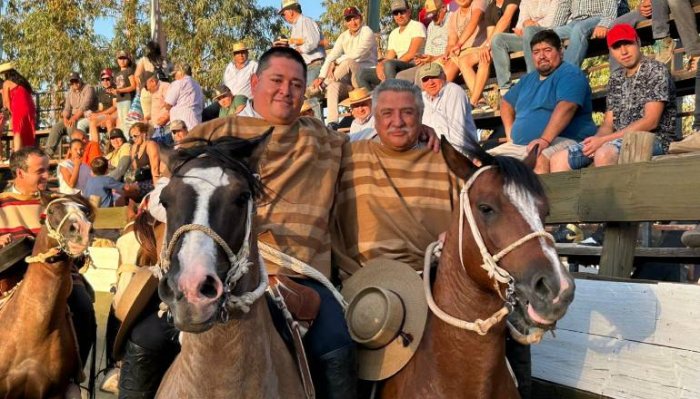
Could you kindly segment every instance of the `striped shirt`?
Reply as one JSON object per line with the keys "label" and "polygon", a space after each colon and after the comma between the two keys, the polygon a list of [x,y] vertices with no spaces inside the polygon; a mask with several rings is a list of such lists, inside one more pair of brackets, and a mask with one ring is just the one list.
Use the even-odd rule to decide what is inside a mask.
{"label": "striped shirt", "polygon": [[37,236],[42,226],[40,216],[43,210],[41,201],[38,195],[26,195],[9,192],[0,193],[0,235],[12,234],[13,239],[29,236],[33,237]]}
{"label": "striped shirt", "polygon": [[617,9],[618,1],[614,0],[562,0],[558,2],[557,11],[553,23],[553,27],[562,26],[571,22],[596,17],[600,17],[601,19],[597,26],[610,28],[614,20],[617,16]]}
{"label": "striped shirt", "polygon": [[[329,277],[331,268],[331,240],[328,227],[340,165],[342,146],[347,139],[340,134],[325,127],[319,119],[302,117],[289,126],[275,126],[261,159],[260,172],[261,179],[266,188],[267,197],[257,206],[257,221],[258,239],[291,256],[303,261]],[[211,139],[226,136],[234,136],[249,139],[263,134],[271,125],[264,120],[238,116],[234,117],[219,118],[199,126],[190,132],[190,136]],[[276,274],[280,267],[268,261],[267,265],[269,274]]]}
{"label": "striped shirt", "polygon": [[338,265],[343,274],[350,275],[369,260],[382,257],[405,262],[417,270],[422,270],[425,248],[437,239],[439,234],[447,230],[459,200],[459,184],[457,179],[449,170],[441,154],[428,149],[395,152],[375,141],[360,141],[347,144],[344,150],[338,191],[333,216],[332,230],[334,263]]}

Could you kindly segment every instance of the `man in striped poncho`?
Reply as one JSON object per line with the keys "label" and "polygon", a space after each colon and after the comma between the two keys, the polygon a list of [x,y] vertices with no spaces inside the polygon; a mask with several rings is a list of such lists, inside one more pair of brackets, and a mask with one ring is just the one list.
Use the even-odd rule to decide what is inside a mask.
{"label": "man in striped poncho", "polygon": [[421,91],[411,83],[401,80],[388,79],[377,87],[373,95],[376,135],[375,139],[348,143],[344,149],[332,228],[334,263],[339,267],[342,278],[352,274],[368,261],[380,257],[404,262],[418,270],[422,270],[424,253],[427,246],[438,238],[439,234],[447,230],[451,214],[459,199],[459,184],[456,177],[450,172],[442,155],[427,148],[419,139],[423,105]]}

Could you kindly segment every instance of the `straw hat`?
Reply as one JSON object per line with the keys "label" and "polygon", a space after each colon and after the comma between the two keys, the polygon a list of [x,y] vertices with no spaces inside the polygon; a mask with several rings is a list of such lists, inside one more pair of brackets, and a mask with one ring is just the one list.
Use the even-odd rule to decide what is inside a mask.
{"label": "straw hat", "polygon": [[238,42],[234,43],[232,52],[234,53],[242,51],[248,51],[249,49],[244,42]]}
{"label": "straw hat", "polygon": [[349,92],[349,97],[338,104],[342,106],[348,107],[354,104],[362,102],[367,100],[371,98],[372,94],[368,89],[364,87],[360,87]]}
{"label": "straw hat", "polygon": [[157,291],[158,285],[158,281],[147,267],[140,267],[130,280],[128,285],[123,293],[115,310],[115,316],[122,321],[114,342],[113,353],[117,360],[122,359],[125,342],[133,325],[133,324]]}
{"label": "straw hat", "polygon": [[402,369],[411,359],[421,342],[427,318],[428,308],[423,291],[422,280],[413,268],[399,261],[378,258],[367,262],[365,266],[344,282],[342,294],[349,304],[346,314],[346,319],[351,336],[359,345],[358,351],[359,363],[359,377],[364,380],[377,381],[387,379]]}
{"label": "straw hat", "polygon": [[282,14],[283,11],[293,6],[298,6],[299,4],[298,0],[282,0],[281,6],[279,12],[279,14]]}
{"label": "straw hat", "polygon": [[312,109],[311,104],[307,101],[309,100],[305,100],[301,108],[300,113],[303,113]]}
{"label": "straw hat", "polygon": [[7,72],[7,71],[15,69],[14,64],[11,62],[5,62],[7,63],[0,64],[0,73]]}

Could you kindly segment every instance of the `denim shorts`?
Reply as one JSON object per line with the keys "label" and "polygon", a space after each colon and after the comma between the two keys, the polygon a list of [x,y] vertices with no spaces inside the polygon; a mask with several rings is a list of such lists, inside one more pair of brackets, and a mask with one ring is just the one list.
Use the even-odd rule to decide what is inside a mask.
{"label": "denim shorts", "polygon": [[[583,143],[578,143],[569,147],[568,148],[568,160],[570,168],[573,170],[584,168],[592,164],[594,159],[583,154]],[[663,148],[660,141],[656,138],[654,142],[652,155],[655,156],[664,154]],[[619,138],[608,142],[602,145],[612,145],[616,150],[618,154],[619,154],[622,147],[623,139]]]}

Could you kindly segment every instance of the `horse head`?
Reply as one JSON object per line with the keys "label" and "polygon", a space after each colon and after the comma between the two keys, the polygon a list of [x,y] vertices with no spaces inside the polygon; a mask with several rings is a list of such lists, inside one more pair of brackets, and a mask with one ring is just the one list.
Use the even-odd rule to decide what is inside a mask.
{"label": "horse head", "polygon": [[49,238],[57,242],[56,248],[73,258],[80,256],[86,253],[92,232],[92,223],[94,222],[95,212],[91,204],[85,199],[79,195],[41,195],[42,204],[45,210],[45,218],[44,223]]}
{"label": "horse head", "polygon": [[[442,138],[442,151],[449,168],[459,177],[467,181],[460,196],[460,258],[468,276],[485,290],[498,294],[504,301],[510,313],[509,322],[521,333],[527,335],[531,326],[544,330],[553,329],[557,320],[562,318],[573,299],[575,288],[573,278],[563,266],[558,258],[552,237],[544,231],[544,220],[549,211],[549,205],[540,181],[532,170],[536,161],[537,149],[532,150],[524,161],[509,157],[491,156],[473,141],[467,142],[466,157],[454,149]],[[466,262],[467,258],[478,261]]]}
{"label": "horse head", "polygon": [[164,274],[159,284],[159,296],[169,307],[175,326],[182,331],[199,332],[209,330],[217,320],[225,321],[228,317],[230,299],[245,292],[261,278],[255,270],[248,274],[250,248],[256,238],[251,231],[255,213],[254,200],[261,195],[262,187],[256,174],[259,159],[265,147],[268,133],[256,139],[246,140],[233,137],[223,137],[207,144],[171,151],[161,149],[161,153],[172,174],[169,184],[162,190],[160,200],[167,212],[167,227],[164,243],[165,250],[161,255],[160,261]]}

